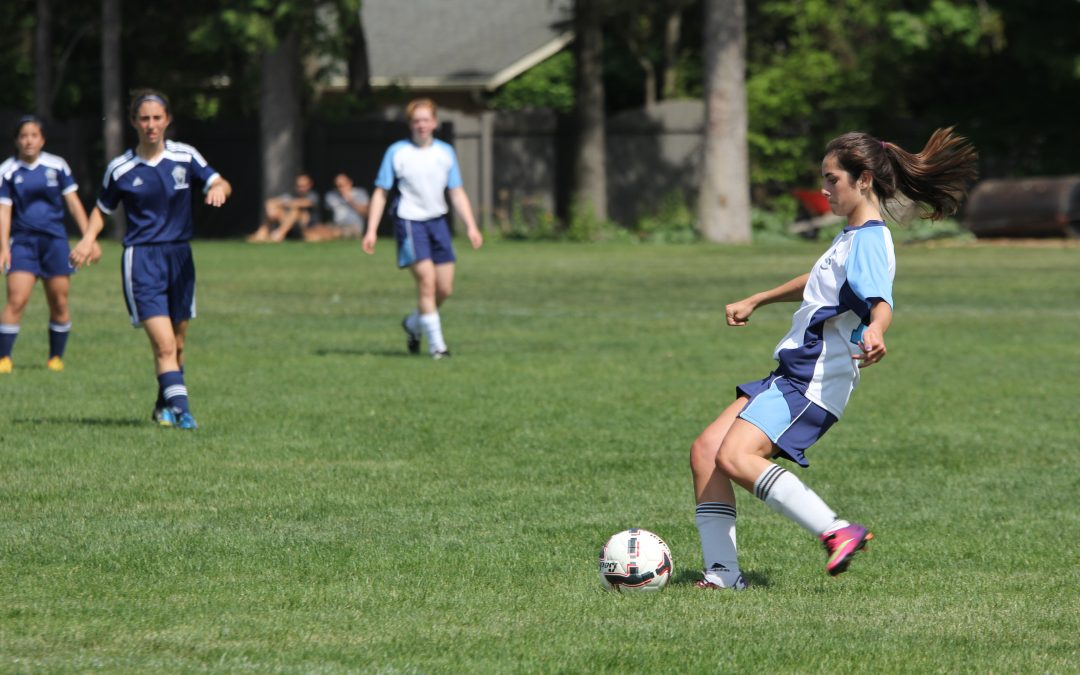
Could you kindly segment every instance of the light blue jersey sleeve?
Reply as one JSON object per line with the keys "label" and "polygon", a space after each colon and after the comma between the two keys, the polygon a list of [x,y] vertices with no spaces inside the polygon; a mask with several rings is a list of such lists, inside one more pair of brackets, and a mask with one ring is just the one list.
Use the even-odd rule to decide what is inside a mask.
{"label": "light blue jersey sleeve", "polygon": [[388,192],[393,189],[396,181],[396,177],[393,164],[394,156],[400,148],[404,142],[398,141],[389,146],[385,153],[379,168],[375,181],[375,187],[380,188]]}
{"label": "light blue jersey sleeve", "polygon": [[449,155],[451,160],[451,164],[448,176],[447,189],[454,189],[463,186],[461,174],[455,151],[452,146],[442,141],[437,141],[445,150]]}
{"label": "light blue jersey sleeve", "polygon": [[892,280],[890,272],[889,247],[886,241],[887,231],[884,227],[862,227],[854,238],[847,262],[847,281],[853,292],[862,299],[868,301],[878,297],[893,307]]}

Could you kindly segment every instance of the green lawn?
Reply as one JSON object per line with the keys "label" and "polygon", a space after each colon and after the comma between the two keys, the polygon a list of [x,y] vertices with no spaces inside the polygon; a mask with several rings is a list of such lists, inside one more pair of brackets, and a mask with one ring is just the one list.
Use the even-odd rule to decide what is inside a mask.
{"label": "green lawn", "polygon": [[[64,374],[46,371],[45,298],[36,291],[15,351],[16,372],[0,378],[0,672],[220,672],[1078,672],[1080,638],[1080,446],[1080,247],[900,247],[889,357],[867,371],[844,420],[809,455],[813,467],[797,473],[845,517],[870,524],[877,537],[848,573],[834,580],[823,573],[824,552],[813,538],[748,495],[739,495],[741,563],[754,588],[741,594],[702,592],[691,585],[701,564],[687,461],[691,440],[731,398],[734,384],[767,374],[772,350],[796,305],[765,307],[746,330],[723,327],[723,304],[803,273],[826,244],[748,248],[494,243],[479,252],[462,250],[457,293],[442,315],[452,360],[407,357],[399,321],[412,303],[412,281],[393,267],[392,242],[384,241],[373,259],[352,243],[256,246],[233,242],[197,242],[199,318],[192,323],[186,371],[198,432],[159,430],[148,421],[156,389],[147,338],[129,325],[120,292],[119,247],[107,246],[104,262],[73,278],[74,324]],[[663,594],[627,596],[602,591],[595,558],[606,537],[631,525],[655,530],[672,546],[676,575]]]}

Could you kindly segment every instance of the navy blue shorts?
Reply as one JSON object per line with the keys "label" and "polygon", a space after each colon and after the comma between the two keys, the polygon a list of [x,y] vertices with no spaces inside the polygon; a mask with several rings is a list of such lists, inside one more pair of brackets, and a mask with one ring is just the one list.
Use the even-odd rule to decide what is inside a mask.
{"label": "navy blue shorts", "polygon": [[27,272],[44,279],[60,276],[69,276],[75,272],[69,261],[70,250],[68,240],[40,233],[30,232],[21,232],[11,237],[10,244],[11,260],[8,272]]}
{"label": "navy blue shorts", "polygon": [[430,220],[418,221],[407,220],[395,217],[395,235],[397,243],[399,268],[406,268],[419,261],[430,259],[435,265],[456,262],[448,221],[445,215]]}
{"label": "navy blue shorts", "polygon": [[809,466],[803,452],[822,437],[837,420],[836,416],[809,400],[785,377],[773,373],[764,379],[739,385],[736,389],[737,396],[747,395],[751,399],[738,416],[751,423],[766,434],[778,450],[774,457],[782,456],[804,467]]}
{"label": "navy blue shorts", "polygon": [[154,244],[126,247],[122,259],[122,275],[125,300],[133,325],[138,326],[146,319],[158,316],[167,316],[175,324],[195,317],[195,267],[190,246],[186,241],[176,243]]}

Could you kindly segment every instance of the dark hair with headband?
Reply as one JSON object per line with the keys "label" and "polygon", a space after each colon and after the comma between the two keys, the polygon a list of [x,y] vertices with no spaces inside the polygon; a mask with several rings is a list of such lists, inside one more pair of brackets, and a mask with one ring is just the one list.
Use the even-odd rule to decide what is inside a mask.
{"label": "dark hair with headband", "polygon": [[928,209],[923,216],[936,221],[956,213],[971,184],[977,177],[977,153],[967,139],[958,135],[950,127],[935,130],[924,147],[919,153],[910,153],[894,143],[879,140],[865,133],[851,132],[835,138],[827,145],[825,155],[834,155],[841,167],[856,181],[867,170],[873,178],[873,189],[885,207],[885,202],[893,198],[898,192]]}
{"label": "dark hair with headband", "polygon": [[141,89],[133,92],[129,111],[130,119],[135,120],[139,108],[142,104],[148,101],[155,102],[161,104],[165,109],[166,114],[171,115],[171,111],[169,102],[166,96],[157,90],[149,89]]}
{"label": "dark hair with headband", "polygon": [[17,139],[23,128],[26,124],[31,123],[36,124],[44,136],[44,125],[42,120],[36,116],[31,114],[20,116],[16,122],[14,128],[13,139]]}

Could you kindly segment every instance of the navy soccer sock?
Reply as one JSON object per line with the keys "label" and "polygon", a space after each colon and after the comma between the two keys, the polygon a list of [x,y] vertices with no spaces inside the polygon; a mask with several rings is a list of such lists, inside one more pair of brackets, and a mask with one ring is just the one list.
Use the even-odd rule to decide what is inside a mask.
{"label": "navy soccer sock", "polygon": [[64,323],[49,322],[49,358],[58,357],[62,357],[65,351],[68,338],[71,327],[71,321]]}
{"label": "navy soccer sock", "polygon": [[170,371],[158,375],[159,391],[159,399],[163,399],[165,404],[174,408],[180,412],[189,412],[188,392],[184,382],[183,372],[179,371]]}
{"label": "navy soccer sock", "polygon": [[17,324],[0,324],[0,358],[10,356],[21,327]]}

